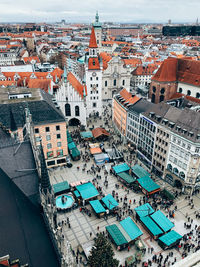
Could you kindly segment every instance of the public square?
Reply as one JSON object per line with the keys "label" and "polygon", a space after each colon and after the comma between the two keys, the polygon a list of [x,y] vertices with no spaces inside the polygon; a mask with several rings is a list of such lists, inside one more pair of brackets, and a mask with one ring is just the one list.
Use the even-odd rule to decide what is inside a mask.
{"label": "public square", "polygon": [[[101,179],[92,180],[96,177],[87,170],[90,170],[95,161],[91,157],[85,169],[85,162],[81,159],[77,161],[71,161],[73,165],[72,168],[63,167],[59,167],[55,169],[50,169],[49,172],[50,180],[52,185],[65,181],[71,183],[83,180],[94,182],[95,186],[101,186],[104,195],[111,194],[114,189],[118,194],[119,199],[127,195],[127,203],[130,203],[132,210],[139,205],[139,201],[143,202],[143,198],[144,194],[142,192],[136,193],[131,190],[129,190],[113,175],[109,171],[113,163],[106,163],[105,165],[108,172],[107,178],[108,186],[105,186],[105,180],[104,169],[101,169],[100,173]],[[84,211],[80,212],[79,207],[68,212],[58,213],[58,222],[67,221],[69,218],[70,226],[63,224],[63,233],[66,239],[71,243],[72,249],[76,252],[79,245],[91,242],[98,232],[102,232],[106,233],[105,227],[114,223],[118,223],[117,218],[112,215],[108,215],[108,218],[98,218],[88,203],[87,207],[91,212],[91,216],[88,216]],[[199,226],[199,219],[196,218],[196,215],[199,211],[199,206],[200,196],[198,195],[192,196],[194,206],[192,209],[188,199],[185,199],[186,195],[178,195],[170,209],[172,211],[177,205],[174,218],[169,219],[176,225],[173,229],[183,236],[193,230],[194,231],[190,235],[191,238],[187,242],[195,245],[194,249],[190,249],[187,255],[193,253],[198,243],[198,239],[195,233],[195,225]],[[149,234],[142,226],[139,222],[136,222],[133,214],[131,217],[136,223],[138,227],[142,230],[143,234],[141,238],[146,247],[146,252],[141,262],[136,266],[142,266],[142,262],[152,260],[153,255],[159,255],[161,253],[164,258],[170,253],[168,252],[173,252],[173,256],[169,257],[166,266],[172,266],[175,261],[179,261],[182,257],[183,249],[172,249],[163,251],[158,242],[151,238]],[[117,145],[121,140],[116,133],[115,135],[109,113],[107,116],[109,128],[104,124],[106,120],[91,119],[91,124],[97,126],[105,126],[105,129],[112,131],[112,137]],[[121,265],[125,267],[125,258],[135,254],[136,250],[134,245],[131,246],[129,251],[125,249],[121,251],[117,251],[115,246],[112,244],[115,253],[115,257],[119,260]],[[179,189],[173,188],[168,184],[158,178],[154,177],[154,181],[161,186],[161,189],[165,188],[169,191],[173,193]],[[117,147],[124,152],[124,160],[128,159],[127,163],[130,164],[129,159],[129,153],[126,145],[122,143]],[[85,149],[82,144],[77,144],[77,148],[84,153]],[[169,214],[169,210],[165,210],[158,206],[167,217]],[[187,229],[184,227],[184,223],[191,224],[191,229]],[[164,266],[154,262],[153,261],[151,266]],[[75,127],[69,127],[69,132],[71,132],[77,128]],[[104,146],[105,148],[109,147],[109,143],[104,141]],[[136,159],[132,159],[131,166],[134,166]],[[130,215],[125,212],[123,219]],[[119,202],[119,207],[122,207],[123,202]],[[119,184],[119,188],[117,190],[115,184]],[[132,200],[136,200],[134,205]],[[79,266],[83,266],[80,262],[79,262]],[[182,239],[180,243],[184,243]]]}

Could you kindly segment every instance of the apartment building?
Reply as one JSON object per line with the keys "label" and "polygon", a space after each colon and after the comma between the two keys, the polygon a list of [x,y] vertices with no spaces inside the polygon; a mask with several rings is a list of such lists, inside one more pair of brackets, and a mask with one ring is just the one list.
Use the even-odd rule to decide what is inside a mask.
{"label": "apartment building", "polygon": [[67,147],[66,124],[65,119],[63,115],[60,110],[56,108],[52,100],[51,96],[47,93],[39,89],[17,88],[2,88],[0,95],[0,121],[11,134],[12,137],[16,139],[16,142],[20,142],[27,139],[27,134],[25,124],[25,109],[28,110],[32,117],[32,121],[34,130],[36,145],[39,149],[40,143],[42,144],[46,162],[48,167],[51,167],[65,164],[68,153]]}

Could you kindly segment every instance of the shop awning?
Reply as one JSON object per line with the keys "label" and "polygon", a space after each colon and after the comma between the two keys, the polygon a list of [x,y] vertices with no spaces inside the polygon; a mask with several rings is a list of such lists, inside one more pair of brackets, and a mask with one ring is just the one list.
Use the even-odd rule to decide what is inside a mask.
{"label": "shop awning", "polygon": [[75,148],[74,148],[70,150],[71,152],[72,157],[75,158],[79,156],[80,156],[80,152],[77,148],[76,146]]}
{"label": "shop awning", "polygon": [[143,233],[139,228],[133,221],[130,217],[127,217],[127,218],[121,221],[120,224],[127,233],[131,239],[131,240],[135,240],[135,239],[143,234]]}
{"label": "shop awning", "polygon": [[178,233],[175,231],[173,230],[169,232],[159,238],[159,240],[167,246],[171,246],[172,245],[182,238],[182,236]]}
{"label": "shop awning", "polygon": [[66,181],[59,183],[53,185],[53,190],[55,194],[61,193],[65,191],[68,191],[70,188],[69,183]]}
{"label": "shop awning", "polygon": [[90,152],[92,155],[97,154],[103,153],[102,152],[102,150],[98,147],[94,148],[90,148]]}
{"label": "shop awning", "polygon": [[104,198],[101,199],[102,201],[106,206],[109,210],[111,210],[119,205],[119,203],[115,200],[111,194],[106,195]]}
{"label": "shop awning", "polygon": [[94,138],[97,138],[103,135],[105,136],[109,136],[111,134],[109,133],[103,128],[97,127],[99,128],[96,128],[92,130],[92,135],[93,133]]}
{"label": "shop awning", "polygon": [[150,215],[151,217],[161,229],[165,232],[169,231],[170,229],[174,227],[174,224],[159,210],[157,211],[151,215]]}
{"label": "shop awning", "polygon": [[143,217],[151,214],[155,211],[154,210],[149,203],[147,203],[145,204],[140,206],[135,208],[136,209],[134,209],[137,214],[139,217]]}
{"label": "shop awning", "polygon": [[151,193],[152,192],[160,189],[160,186],[153,181],[149,176],[145,176],[141,178],[140,178],[137,180],[141,187],[145,189],[148,193]]}
{"label": "shop awning", "polygon": [[103,207],[99,200],[92,200],[94,201],[89,201],[89,202],[96,214],[102,213],[106,212],[105,208]]}
{"label": "shop awning", "polygon": [[154,236],[156,236],[160,234],[163,234],[163,232],[160,228],[151,218],[152,217],[147,216],[145,217],[140,217],[140,219],[142,222],[146,227],[153,235]]}
{"label": "shop awning", "polygon": [[80,195],[78,191],[76,190],[72,192],[74,193],[74,194],[78,199],[80,196]]}
{"label": "shop awning", "polygon": [[81,132],[80,134],[82,138],[86,139],[93,138],[93,135],[91,131],[86,131],[88,132]]}
{"label": "shop awning", "polygon": [[127,183],[130,184],[136,181],[136,178],[134,178],[126,172],[122,172],[118,174],[119,177]]}
{"label": "shop awning", "polygon": [[136,176],[138,177],[136,178],[141,178],[145,176],[149,176],[150,175],[144,168],[137,164],[136,165],[132,167],[132,173]]}
{"label": "shop awning", "polygon": [[116,165],[113,167],[112,167],[116,174],[118,174],[122,172],[125,172],[130,170],[130,168],[127,163],[121,163],[123,164]]}
{"label": "shop awning", "polygon": [[94,185],[90,182],[76,186],[76,188],[80,194],[83,199],[85,200],[90,199],[99,195],[99,193]]}
{"label": "shop awning", "polygon": [[106,225],[106,229],[107,231],[110,235],[117,246],[122,246],[120,245],[126,244],[128,243],[126,239],[119,229],[117,225],[115,224],[107,226]]}
{"label": "shop awning", "polygon": [[72,143],[68,143],[68,149],[70,150],[74,148],[76,148],[76,146],[74,142],[70,142]]}

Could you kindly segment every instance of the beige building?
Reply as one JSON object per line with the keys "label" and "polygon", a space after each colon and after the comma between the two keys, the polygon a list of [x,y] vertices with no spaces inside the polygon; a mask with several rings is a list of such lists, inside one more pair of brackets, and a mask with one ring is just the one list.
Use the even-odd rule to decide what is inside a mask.
{"label": "beige building", "polygon": [[17,88],[2,88],[0,95],[0,121],[16,140],[16,141],[20,142],[27,138],[27,134],[25,124],[25,108],[31,114],[35,137],[36,147],[40,147],[40,142],[42,143],[45,159],[48,167],[51,167],[66,164],[66,158],[68,155],[67,143],[66,126],[65,118],[59,109],[57,109],[51,99],[51,96],[47,93],[39,89]]}

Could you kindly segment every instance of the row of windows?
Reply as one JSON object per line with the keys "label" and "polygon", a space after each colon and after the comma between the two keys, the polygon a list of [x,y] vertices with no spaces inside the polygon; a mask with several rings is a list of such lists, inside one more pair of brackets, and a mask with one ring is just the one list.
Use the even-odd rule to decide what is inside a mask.
{"label": "row of windows", "polygon": [[94,85],[97,87],[98,87],[98,84],[90,84],[91,89]]}
{"label": "row of windows", "polygon": [[[196,98],[200,98],[200,94],[198,91],[196,94]],[[191,94],[191,90],[187,90],[187,95],[190,96]],[[183,91],[184,90],[180,87],[178,91],[180,92],[178,93],[182,93]]]}
{"label": "row of windows", "polygon": [[94,93],[98,94],[98,90],[94,91],[90,91],[90,94],[96,94]]}
{"label": "row of windows", "polygon": [[185,170],[187,169],[187,164],[186,164],[183,162],[177,159],[177,158],[170,155],[169,160],[171,162],[177,165],[181,168]]}
{"label": "row of windows", "polygon": [[[57,157],[62,156],[63,156],[63,151],[64,150],[60,149],[56,151],[56,156],[59,156]],[[54,155],[53,151],[49,151],[48,153],[47,151],[47,158],[51,158],[55,156]]]}
{"label": "row of windows", "polygon": [[[46,141],[50,141],[51,139],[51,135],[46,135]],[[35,138],[36,142],[40,142],[41,138],[39,137],[37,137]],[[56,137],[57,139],[61,139],[61,134],[57,134]]]}
{"label": "row of windows", "polygon": [[185,160],[189,160],[189,153],[185,153],[185,151],[178,147],[174,145],[172,145],[171,148],[171,152],[179,156],[183,159],[184,157]]}
{"label": "row of windows", "polygon": [[158,151],[159,150],[165,154],[166,154],[166,150],[161,147],[157,145],[155,145],[155,147]]}
{"label": "row of windows", "polygon": [[156,140],[160,143],[165,145],[166,146],[169,144],[162,139],[158,137],[156,137]]}
{"label": "row of windows", "polygon": [[93,100],[97,99],[98,101],[98,96],[96,97],[90,97],[90,100],[94,99]]}
{"label": "row of windows", "polygon": [[[45,131],[47,132],[50,132],[50,127],[45,127]],[[56,131],[59,131],[60,130],[60,126],[58,124],[56,127]],[[39,132],[39,128],[35,128],[35,133],[38,134]]]}
{"label": "row of windows", "polygon": [[168,139],[169,138],[169,134],[168,134],[165,132],[159,129],[156,129],[158,130],[156,131],[162,135],[162,133],[164,137],[165,135]]}
{"label": "row of windows", "polygon": [[186,149],[189,150],[191,149],[191,145],[188,144],[188,145],[179,139],[175,137],[173,137],[173,143],[176,143],[184,148],[188,148]]}
{"label": "row of windows", "polygon": [[[50,143],[47,144],[47,149],[51,149],[52,148],[52,144]],[[57,147],[61,147],[62,145],[62,143],[61,142],[57,142]]]}
{"label": "row of windows", "polygon": [[165,157],[161,156],[160,154],[155,152],[154,155],[156,157],[157,157],[164,162],[165,161]]}
{"label": "row of windows", "polygon": [[[90,77],[91,82],[93,79],[93,77]],[[96,77],[96,80],[98,80],[98,77]],[[95,78],[94,77],[94,79],[95,79]]]}
{"label": "row of windows", "polygon": [[[116,86],[117,84],[117,80],[115,78],[113,81],[113,86]],[[125,86],[125,80],[122,80],[122,86]],[[108,82],[106,80],[105,82],[105,87],[109,86],[108,85]]]}
{"label": "row of windows", "polygon": [[[70,104],[66,103],[68,104],[65,104],[65,116],[71,116],[71,108]],[[75,106],[75,116],[80,116],[80,110],[79,106]]]}

